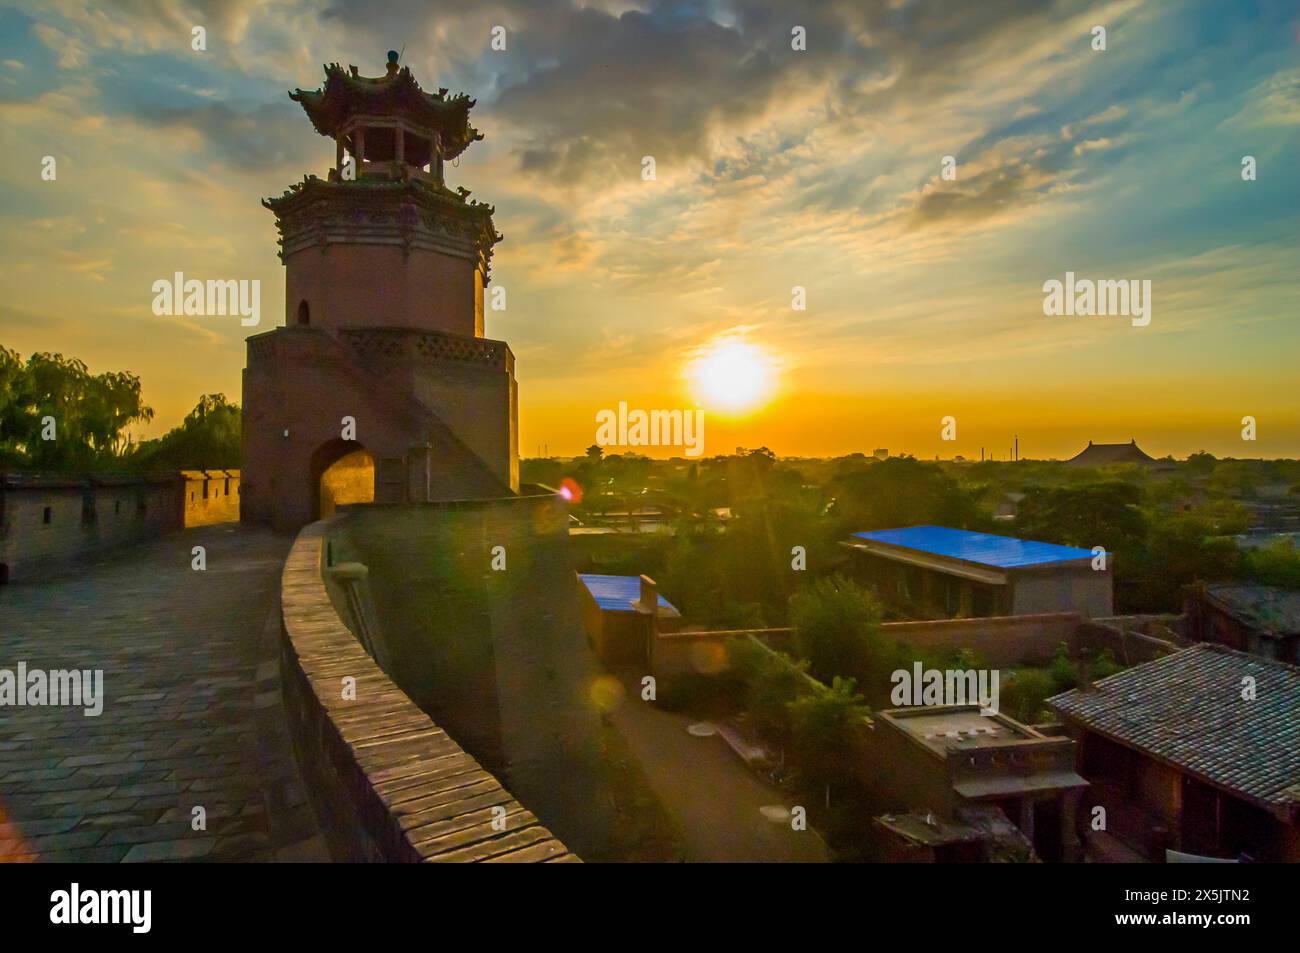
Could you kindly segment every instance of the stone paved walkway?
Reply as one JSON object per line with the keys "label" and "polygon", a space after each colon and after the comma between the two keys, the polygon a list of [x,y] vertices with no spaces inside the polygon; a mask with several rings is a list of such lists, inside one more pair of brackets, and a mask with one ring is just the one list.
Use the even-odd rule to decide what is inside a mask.
{"label": "stone paved walkway", "polygon": [[[327,860],[293,761],[280,700],[277,643],[279,574],[291,539],[262,530],[221,524],[189,530],[105,555],[81,569],[39,582],[0,587],[0,669],[102,669],[105,700],[102,715],[88,718],[80,707],[0,707],[0,861]],[[191,570],[191,548],[206,546],[207,571]],[[206,810],[207,830],[193,830],[191,822],[196,805]]]}
{"label": "stone paved walkway", "polygon": [[789,795],[763,782],[750,771],[719,736],[700,738],[689,735],[687,728],[699,719],[661,709],[638,698],[641,687],[637,675],[624,675],[625,700],[611,715],[611,720],[641,764],[649,784],[662,803],[677,819],[685,836],[686,859],[695,862],[753,863],[757,862],[824,863],[830,858],[825,844],[815,830],[793,831],[788,821],[775,823],[764,818],[761,809],[770,806],[790,807]]}

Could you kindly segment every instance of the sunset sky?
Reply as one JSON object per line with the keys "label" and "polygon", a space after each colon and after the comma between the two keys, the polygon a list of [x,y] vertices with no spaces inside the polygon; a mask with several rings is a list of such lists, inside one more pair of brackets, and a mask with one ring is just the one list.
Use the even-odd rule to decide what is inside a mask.
{"label": "sunset sky", "polygon": [[[323,3],[44,0],[0,6],[0,244],[5,260],[0,345],[80,356],[96,371],[131,369],[158,415],[146,435],[173,427],[205,391],[238,398],[245,336],[283,323],[283,270],[276,256],[274,218],[259,201],[333,164],[333,143],[317,135],[286,91],[323,85],[322,63],[356,64],[363,75],[380,76],[391,47],[428,91],[443,86],[478,98],[470,120],[485,134],[446,175],[497,209],[493,284],[507,289],[507,310],[487,314],[487,336],[508,341],[518,360],[521,453],[579,454],[594,439],[597,410],[703,408],[707,455],[766,444],[780,455],[829,455],[883,447],[920,456],[1004,454],[1018,433],[1022,457],[1065,457],[1088,442],[1137,442],[1154,455],[1300,456],[1297,361],[1300,351],[1300,14],[1294,0],[1271,2],[691,2],[536,0],[472,3],[399,0],[380,13],[348,0]],[[155,317],[151,284],[180,270],[190,277],[260,279],[263,324],[250,330],[233,317]],[[1044,316],[1042,284],[1069,271],[1093,279],[1150,279],[1154,312],[1147,328],[1121,317]],[[731,412],[691,373],[723,341],[767,361],[766,402]],[[1240,440],[1244,415],[1258,419],[1258,442]],[[940,440],[942,417],[957,418],[957,441]],[[194,25],[207,29],[207,52],[190,50]],[[1242,156],[1256,157],[1258,180],[1242,181]],[[940,178],[943,156],[957,158],[957,181]],[[506,27],[507,50],[489,48],[493,26]],[[791,50],[793,26],[806,28],[807,51]],[[41,181],[45,155],[57,158],[57,180]],[[1105,26],[1107,51],[1093,51],[1091,29]],[[791,308],[793,286],[806,288],[807,310]],[[655,157],[656,180],[642,180],[645,155]]]}

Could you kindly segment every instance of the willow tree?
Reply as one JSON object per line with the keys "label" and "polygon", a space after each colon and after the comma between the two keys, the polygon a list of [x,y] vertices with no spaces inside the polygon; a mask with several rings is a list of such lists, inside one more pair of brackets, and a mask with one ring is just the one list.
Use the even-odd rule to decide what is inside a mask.
{"label": "willow tree", "polygon": [[65,471],[110,467],[122,462],[129,449],[128,427],[151,420],[154,411],[143,402],[140,378],[126,371],[92,375],[84,362],[55,353],[36,352],[24,363],[16,352],[0,347],[0,451],[8,464],[38,470]]}

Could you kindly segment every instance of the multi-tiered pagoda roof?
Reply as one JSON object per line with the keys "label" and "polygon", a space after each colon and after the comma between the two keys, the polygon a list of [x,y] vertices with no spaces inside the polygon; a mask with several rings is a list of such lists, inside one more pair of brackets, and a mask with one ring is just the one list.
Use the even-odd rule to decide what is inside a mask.
{"label": "multi-tiered pagoda roof", "polygon": [[[378,79],[360,76],[356,67],[325,66],[326,82],[322,90],[289,92],[290,97],[301,104],[317,132],[336,141],[336,166],[325,180],[310,175],[280,196],[264,200],[263,204],[275,213],[280,234],[281,257],[286,259],[304,248],[346,244],[400,245],[408,250],[424,249],[475,262],[487,283],[493,244],[501,240],[492,223],[493,207],[469,200],[467,188],[447,189],[443,176],[443,160],[453,159],[482,136],[467,120],[475,101],[464,94],[450,96],[444,88],[433,94],[423,91],[407,67],[398,67],[398,52],[389,51],[387,75]],[[345,148],[355,161],[344,164]]]}
{"label": "multi-tiered pagoda roof", "polygon": [[448,160],[456,158],[473,142],[484,138],[468,121],[469,110],[476,104],[467,94],[450,95],[444,87],[435,94],[424,91],[414,78],[409,67],[393,68],[386,76],[373,78],[360,76],[355,65],[346,70],[336,63],[325,66],[326,82],[322,89],[290,91],[290,98],[302,105],[314,127],[322,135],[336,139],[342,134],[348,121],[355,116],[400,118],[437,132],[442,157]]}

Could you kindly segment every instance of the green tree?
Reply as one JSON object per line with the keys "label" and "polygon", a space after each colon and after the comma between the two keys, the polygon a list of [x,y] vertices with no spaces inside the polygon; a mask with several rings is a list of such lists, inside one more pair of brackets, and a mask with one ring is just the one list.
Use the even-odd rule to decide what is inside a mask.
{"label": "green tree", "polygon": [[124,371],[92,375],[83,361],[41,351],[20,364],[17,353],[0,348],[0,445],[6,458],[33,469],[64,471],[99,468],[119,464],[129,448],[127,429],[133,424],[145,422],[153,418],[153,410],[143,403],[139,377]]}
{"label": "green tree", "polygon": [[1141,552],[1147,531],[1147,520],[1142,509],[1143,491],[1139,484],[1110,480],[1078,486],[1027,488],[1025,500],[1020,505],[1016,520],[1017,534],[1023,537],[1088,549],[1099,545],[1123,560]]}
{"label": "green tree", "polygon": [[802,782],[811,788],[826,789],[828,797],[832,788],[853,774],[858,756],[856,737],[870,713],[861,696],[855,692],[855,679],[836,676],[828,688],[807,693],[788,704],[793,745],[791,750]]}
{"label": "green tree", "polygon": [[1291,539],[1279,539],[1247,552],[1244,559],[1247,573],[1260,584],[1292,589],[1300,589],[1300,552]]}
{"label": "green tree", "polygon": [[818,578],[790,599],[790,621],[794,631],[793,645],[798,655],[809,660],[813,674],[824,682],[838,675],[862,677],[876,668],[882,655],[880,642],[881,606],[871,592],[839,576]]}
{"label": "green tree", "polygon": [[17,404],[24,367],[20,354],[0,346],[0,466],[19,467],[25,463],[17,436],[19,418]]}
{"label": "green tree", "polygon": [[1237,578],[1241,570],[1241,556],[1233,539],[1215,534],[1213,525],[1191,513],[1169,517],[1154,523],[1150,529],[1145,552],[1136,559],[1125,560],[1121,554],[1115,564],[1117,600],[1122,611],[1153,612],[1177,612],[1181,610],[1183,588],[1196,581],[1211,581]]}
{"label": "green tree", "polygon": [[1195,476],[1207,476],[1214,471],[1217,461],[1213,455],[1203,450],[1190,455],[1184,465],[1186,471]]}
{"label": "green tree", "polygon": [[931,524],[967,529],[985,529],[987,522],[973,495],[962,487],[937,465],[907,457],[895,457],[868,465],[843,467],[831,484],[836,500],[835,511],[843,530],[851,532]]}
{"label": "green tree", "polygon": [[1257,475],[1250,461],[1238,460],[1226,460],[1218,463],[1208,480],[1208,488],[1219,495],[1247,498],[1255,497]]}
{"label": "green tree", "polygon": [[141,443],[131,462],[139,469],[175,469],[238,468],[240,464],[241,414],[239,405],[228,403],[223,393],[202,396],[180,425],[159,438]]}
{"label": "green tree", "polygon": [[773,651],[748,639],[730,640],[727,650],[736,674],[744,689],[745,707],[752,725],[761,736],[783,744],[790,739],[790,716],[789,705],[802,693],[808,691],[810,684],[806,675],[808,664],[806,660],[795,660],[783,653]]}

